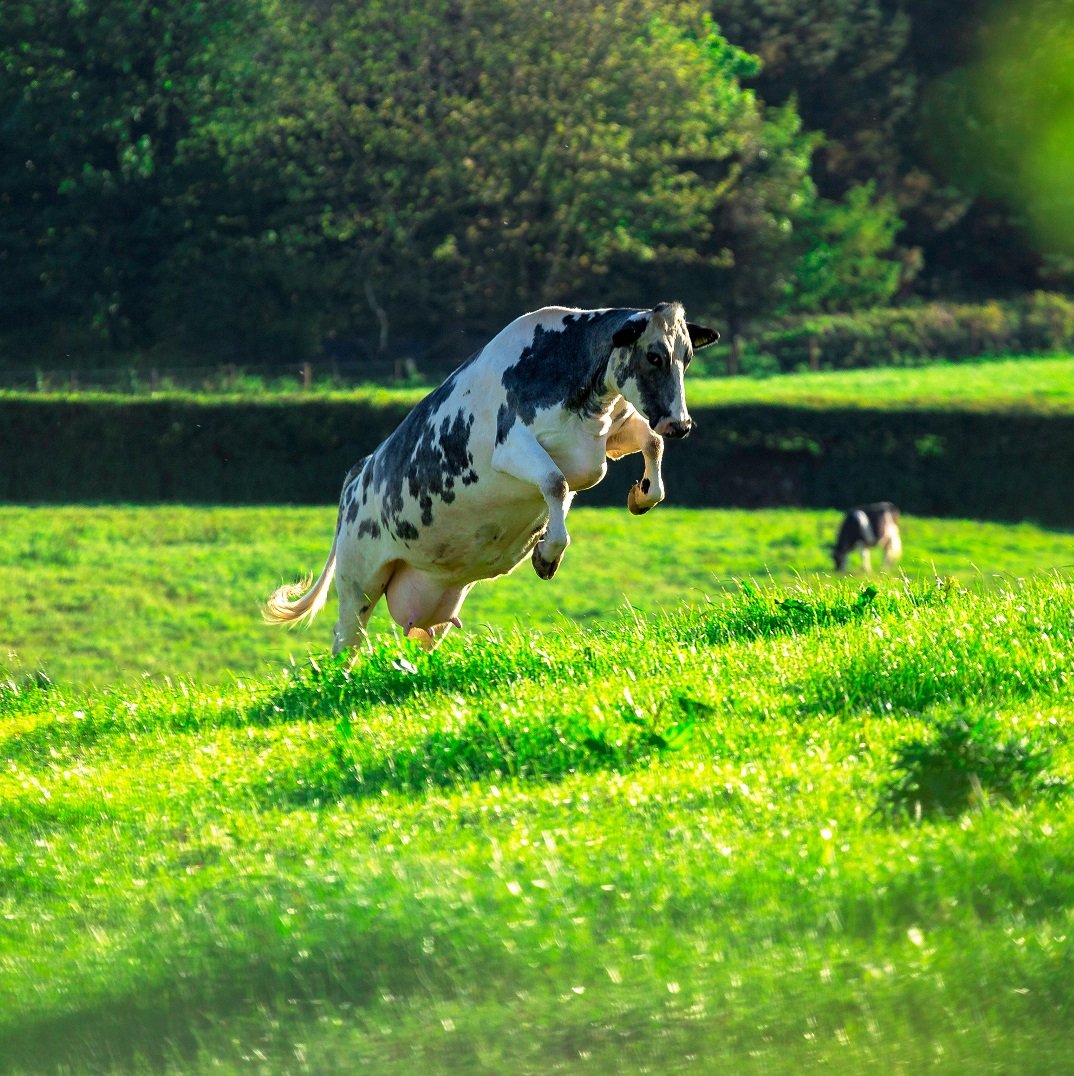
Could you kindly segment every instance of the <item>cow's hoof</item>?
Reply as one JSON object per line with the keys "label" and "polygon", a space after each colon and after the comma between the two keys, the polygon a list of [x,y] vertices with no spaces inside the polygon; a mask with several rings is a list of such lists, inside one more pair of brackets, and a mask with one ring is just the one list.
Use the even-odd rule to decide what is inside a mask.
{"label": "cow's hoof", "polygon": [[635,515],[641,515],[646,513],[652,509],[657,502],[649,503],[645,503],[640,500],[642,496],[640,482],[636,482],[628,492],[627,505],[630,512]]}
{"label": "cow's hoof", "polygon": [[551,562],[544,560],[539,553],[539,547],[535,546],[532,553],[532,561],[534,569],[539,578],[546,580],[551,579],[556,573],[562,560],[562,553]]}

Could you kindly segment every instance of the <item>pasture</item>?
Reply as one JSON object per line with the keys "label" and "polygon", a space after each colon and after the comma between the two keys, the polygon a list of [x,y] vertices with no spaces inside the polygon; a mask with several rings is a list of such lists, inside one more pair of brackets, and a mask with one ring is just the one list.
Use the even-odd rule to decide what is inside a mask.
{"label": "pasture", "polygon": [[[700,370],[706,358],[703,352],[687,378],[687,397],[692,407],[746,404],[809,406],[820,408],[859,407],[906,407],[1063,412],[1074,411],[1074,363],[1069,356],[1011,356],[937,363],[918,367],[885,367],[800,373],[765,377],[736,377],[706,376]],[[292,378],[266,382],[253,377],[240,380],[235,387],[201,391],[167,388],[150,391],[146,385],[122,393],[81,391],[72,395],[81,401],[145,395],[161,398],[214,401],[270,396],[275,398],[361,400],[376,406],[401,405],[412,406],[421,400],[437,382],[395,387],[375,384],[344,388],[330,382],[316,383],[309,389],[299,392]],[[69,391],[0,391],[0,399],[72,398]]]}
{"label": "pasture", "polygon": [[824,371],[760,378],[700,379],[687,385],[691,406],[711,406],[723,404],[770,404],[819,407],[920,408],[1001,411],[1069,412],[1074,409],[1074,363],[1069,356],[1047,357],[1012,357],[905,368],[889,367],[836,371]]}
{"label": "pasture", "polygon": [[[331,540],[336,507],[7,507],[0,508],[0,582],[6,602],[0,637],[0,665],[17,675],[42,670],[59,683],[101,687],[163,677],[225,682],[235,676],[257,676],[330,648],[334,598],[309,631],[289,633],[261,623],[259,605],[278,584],[319,570]],[[769,580],[789,587],[826,588],[832,565],[825,548],[833,542],[840,514],[832,511],[683,510],[663,505],[643,518],[630,517],[625,510],[573,509],[568,521],[574,541],[555,580],[542,584],[527,563],[510,576],[475,587],[463,611],[463,622],[473,634],[600,624],[629,605],[643,613],[722,600],[744,580]],[[952,576],[974,589],[1074,564],[1073,536],[1036,527],[908,517],[903,524],[906,552],[899,568],[912,580]],[[392,633],[391,621],[381,608],[371,622],[374,633]]]}
{"label": "pasture", "polygon": [[[766,1072],[1057,1072],[1069,1067],[1074,956],[1074,823],[1070,808],[1074,584],[1046,573],[977,589],[945,581],[793,579],[748,584],[720,603],[603,618],[596,627],[451,639],[432,656],[384,636],[350,673],[327,659],[216,686],[178,680],[99,692],[15,677],[0,688],[0,1055],[8,1072]],[[583,553],[582,525],[613,575],[625,570],[598,533],[604,517],[578,517],[573,555]],[[202,566],[172,517],[174,589]],[[162,633],[142,620],[147,652]],[[296,521],[284,513],[270,546]]]}
{"label": "pasture", "polygon": [[574,509],[569,520],[574,541],[555,580],[542,584],[525,563],[514,575],[476,588],[462,614],[469,630],[427,656],[375,616],[375,642],[350,673],[328,657],[331,610],[302,635],[261,624],[257,606],[277,583],[321,566],[335,508],[66,507],[0,509],[0,585],[4,585],[6,671],[0,683],[0,1056],[9,1072],[289,1072],[810,1071],[1060,1071],[1070,1053],[1074,881],[1071,810],[1074,617],[1071,535],[1033,527],[905,517],[902,571],[836,579],[826,559],[838,512],[658,510],[636,519],[623,510]]}

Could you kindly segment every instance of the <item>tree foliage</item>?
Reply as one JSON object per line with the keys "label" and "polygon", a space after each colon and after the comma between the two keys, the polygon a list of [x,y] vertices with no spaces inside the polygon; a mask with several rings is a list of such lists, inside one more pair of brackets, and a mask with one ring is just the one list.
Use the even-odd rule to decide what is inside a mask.
{"label": "tree foliage", "polygon": [[[1068,0],[1023,0],[1006,4],[988,0],[752,0],[710,0],[714,17],[729,39],[759,55],[763,65],[751,84],[769,105],[795,100],[806,129],[823,132],[824,140],[814,157],[812,173],[824,197],[843,197],[851,184],[875,183],[878,193],[894,198],[903,226],[899,234],[900,291],[929,295],[979,296],[1074,284],[1070,254],[1057,251],[1056,228],[1036,224],[1037,208],[1051,203],[1050,220],[1062,227],[1068,138],[1061,125],[1070,70],[1071,11]],[[1038,159],[1026,175],[1033,149]]]}
{"label": "tree foliage", "polygon": [[324,5],[299,15],[281,6],[276,24],[302,47],[281,52],[283,93],[291,95],[290,108],[279,109],[280,94],[273,94],[242,151],[247,168],[278,168],[285,147],[287,210],[326,262],[330,304],[349,311],[352,329],[371,317],[407,329],[412,321],[498,319],[527,306],[554,301],[597,301],[613,264],[651,265],[659,259],[688,260],[710,231],[713,214],[732,191],[732,161],[757,124],[757,106],[736,79],[753,61],[717,35],[709,22],[689,5],[583,2],[557,12],[500,0],[428,0],[417,5]]}
{"label": "tree foliage", "polygon": [[[932,163],[916,129],[930,99],[925,89],[971,51],[978,5],[932,0],[911,7],[896,0],[672,0],[585,0],[555,7],[509,0],[241,0],[11,0],[0,7],[0,337],[69,351],[93,336],[116,349],[155,346],[252,361],[304,357],[328,341],[335,350],[427,347],[467,330],[480,335],[539,303],[642,303],[675,296],[737,333],[771,314],[855,309],[909,290],[916,268],[983,258],[984,238],[1012,222],[999,188],[958,183]],[[1042,259],[1025,253],[1023,282],[1035,282]],[[1013,274],[1017,242],[996,246]]]}
{"label": "tree foliage", "polygon": [[193,124],[215,95],[205,44],[232,31],[232,13],[227,1],[121,0],[93,4],[82,0],[16,0],[0,7],[0,107],[4,152],[0,159],[0,257],[7,283],[0,291],[0,327],[31,329],[67,320],[89,326],[118,346],[147,338],[169,256],[190,226],[190,204],[195,191],[206,183],[205,164],[190,153]]}

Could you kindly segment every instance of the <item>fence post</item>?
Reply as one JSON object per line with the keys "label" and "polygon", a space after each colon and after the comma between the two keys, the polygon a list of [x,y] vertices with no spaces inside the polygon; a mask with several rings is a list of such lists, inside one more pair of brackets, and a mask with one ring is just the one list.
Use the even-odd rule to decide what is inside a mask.
{"label": "fence post", "polygon": [[303,388],[306,392],[310,390],[312,382],[312,365],[308,360],[302,363],[302,376]]}

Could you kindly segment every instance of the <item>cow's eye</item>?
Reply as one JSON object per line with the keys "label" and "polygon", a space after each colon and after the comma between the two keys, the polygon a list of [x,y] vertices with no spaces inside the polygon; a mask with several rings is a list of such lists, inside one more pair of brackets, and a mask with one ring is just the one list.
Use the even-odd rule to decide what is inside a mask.
{"label": "cow's eye", "polygon": [[662,364],[663,358],[657,351],[648,351],[646,354],[647,361],[652,365],[657,367]]}

